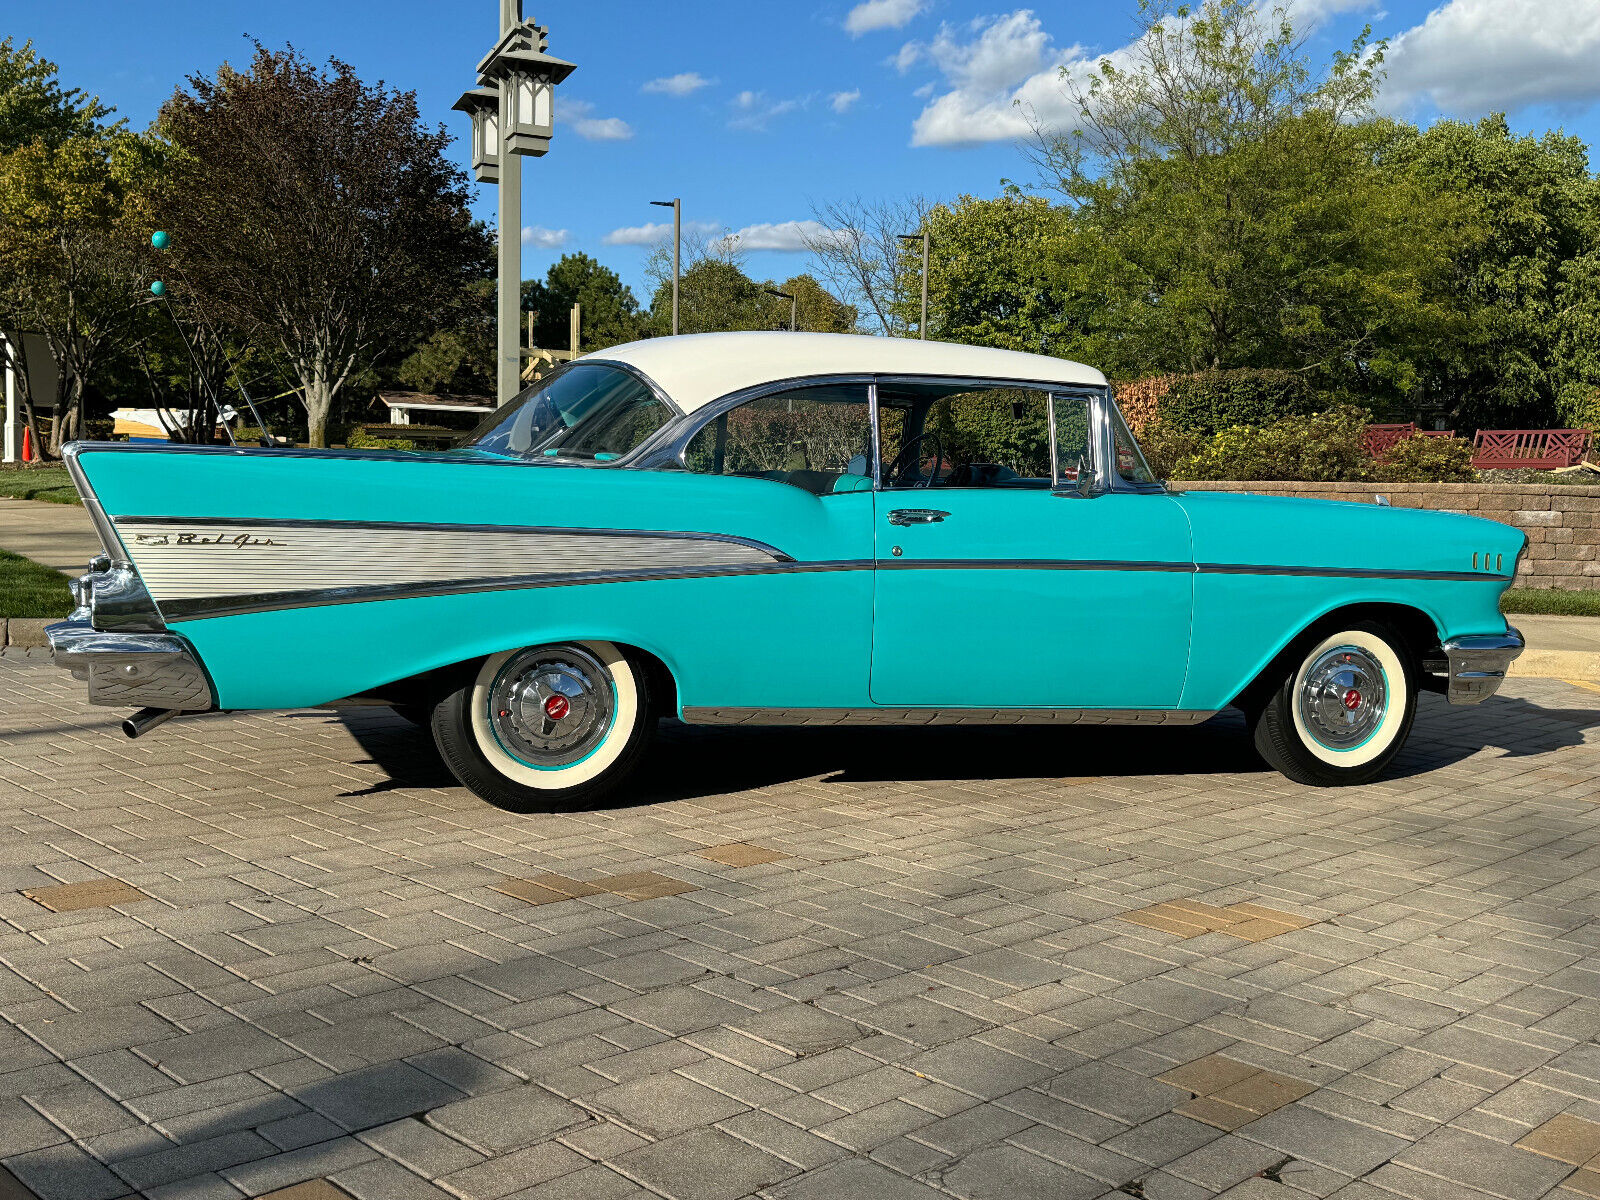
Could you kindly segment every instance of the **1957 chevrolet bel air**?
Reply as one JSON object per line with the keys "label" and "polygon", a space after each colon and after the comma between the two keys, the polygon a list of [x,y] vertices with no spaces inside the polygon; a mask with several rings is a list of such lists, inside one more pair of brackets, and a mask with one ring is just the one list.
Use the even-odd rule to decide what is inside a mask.
{"label": "1957 chevrolet bel air", "polygon": [[1320,786],[1364,781],[1382,771],[1406,738],[1422,688],[1470,705],[1491,696],[1524,643],[1497,609],[1526,541],[1518,531],[1483,519],[1370,505],[1171,491],[1152,476],[1100,373],[1075,362],[985,348],[844,335],[742,333],[661,338],[591,354],[548,376],[488,418],[463,447],[443,454],[80,444],[67,459],[105,549],[74,587],[78,611],[49,631],[56,661],[87,680],[93,703],[146,707],[124,726],[132,736],[175,713],[312,706],[351,696],[383,701],[430,732],[457,778],[488,801],[521,812],[590,804],[634,769],[661,714],[698,724],[1199,723],[1230,704],[1246,713],[1261,755],[1291,779]]}

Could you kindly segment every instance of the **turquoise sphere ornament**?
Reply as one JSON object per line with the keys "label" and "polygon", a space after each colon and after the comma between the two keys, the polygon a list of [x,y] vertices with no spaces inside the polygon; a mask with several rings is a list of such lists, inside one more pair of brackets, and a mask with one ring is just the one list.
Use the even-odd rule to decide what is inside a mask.
{"label": "turquoise sphere ornament", "polygon": [[169,240],[169,235],[164,231],[155,231],[151,237],[151,246],[157,250],[162,250],[167,247]]}
{"label": "turquoise sphere ornament", "polygon": [[166,289],[165,283],[161,280],[155,280],[150,285],[150,291],[154,296],[159,297],[164,296]]}

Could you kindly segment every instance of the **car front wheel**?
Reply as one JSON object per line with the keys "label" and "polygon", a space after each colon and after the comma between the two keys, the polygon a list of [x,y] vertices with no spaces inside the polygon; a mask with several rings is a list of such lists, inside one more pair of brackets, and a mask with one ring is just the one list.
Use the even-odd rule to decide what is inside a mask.
{"label": "car front wheel", "polygon": [[634,769],[648,744],[655,722],[654,702],[647,674],[617,646],[605,641],[540,646],[494,655],[486,659],[470,681],[445,696],[432,710],[431,729],[446,764],[462,783],[491,804],[513,812],[566,811],[589,806],[604,798]]}
{"label": "car front wheel", "polygon": [[1293,781],[1316,786],[1335,786],[1367,782],[1382,772],[1404,743],[1414,719],[1416,700],[1414,673],[1404,643],[1394,631],[1377,623],[1357,623],[1319,639],[1311,645],[1255,715],[1253,734],[1256,747],[1269,764]]}

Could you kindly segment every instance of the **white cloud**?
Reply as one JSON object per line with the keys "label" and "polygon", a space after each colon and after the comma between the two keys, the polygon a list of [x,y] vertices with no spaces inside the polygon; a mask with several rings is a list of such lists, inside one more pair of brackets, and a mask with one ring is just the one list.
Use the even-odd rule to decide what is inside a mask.
{"label": "white cloud", "polygon": [[787,222],[751,224],[731,233],[723,240],[736,244],[738,249],[746,251],[777,251],[791,252],[807,250],[807,240],[842,236],[839,231],[833,231],[815,220],[792,220]]}
{"label": "white cloud", "polygon": [[1493,110],[1514,110],[1539,103],[1572,108],[1600,100],[1600,0],[1448,0],[1421,23],[1395,38],[1386,59],[1388,78],[1381,97],[1386,107],[1403,113],[1425,103],[1451,114],[1478,115]]}
{"label": "white cloud", "polygon": [[651,80],[645,83],[641,90],[647,93],[658,93],[682,98],[715,82],[691,71]]}
{"label": "white cloud", "polygon": [[[1082,78],[1105,58],[1126,69],[1134,64],[1137,41],[1106,52],[1092,52],[1081,45],[1059,46],[1031,9],[1019,9],[999,16],[983,17],[961,25],[943,24],[932,41],[908,43],[889,61],[903,72],[920,62],[933,65],[943,78],[937,87],[924,84],[913,95],[931,97],[912,125],[913,146],[959,145],[1030,137],[1035,121],[1051,128],[1072,128],[1081,117],[1062,86],[1062,68]],[[1286,0],[1301,32],[1313,29],[1338,13],[1372,8],[1376,0]],[[1268,12],[1281,0],[1260,0],[1258,8]],[[1573,3],[1600,5],[1600,0],[1569,0]]]}
{"label": "white cloud", "polygon": [[861,94],[860,89],[846,92],[842,91],[831,94],[829,101],[830,106],[835,114],[842,114],[848,111],[860,98]]}
{"label": "white cloud", "polygon": [[729,128],[757,131],[764,131],[773,119],[793,111],[801,106],[802,101],[798,99],[771,100],[765,92],[746,90],[739,93],[732,102],[737,114],[728,121]]}
{"label": "white cloud", "polygon": [[[602,237],[602,244],[620,246],[653,246],[672,235],[672,222],[647,223],[639,226],[617,228]],[[682,223],[684,232],[705,235],[721,232],[722,226],[713,222],[687,221]]]}
{"label": "white cloud", "polygon": [[545,249],[554,249],[565,245],[570,237],[570,231],[566,229],[552,230],[542,226],[535,225],[524,227],[521,235],[522,245]]}
{"label": "white cloud", "polygon": [[557,116],[563,120],[570,120],[574,130],[579,136],[588,140],[601,141],[627,140],[633,138],[633,131],[626,121],[615,117],[600,118],[593,116],[595,106],[590,102],[577,99],[559,99],[557,103]]}
{"label": "white cloud", "polygon": [[864,0],[852,8],[845,19],[844,28],[855,37],[867,32],[888,28],[902,28],[925,8],[925,0]]}
{"label": "white cloud", "polygon": [[953,145],[1021,138],[1030,135],[1029,113],[1048,124],[1069,123],[1077,116],[1061,87],[1060,66],[1087,61],[1081,47],[1059,48],[1031,10],[1021,9],[999,17],[981,18],[959,28],[944,24],[931,42],[904,46],[899,57],[912,63],[924,59],[936,65],[944,78],[946,90],[934,96],[913,123],[912,145]]}

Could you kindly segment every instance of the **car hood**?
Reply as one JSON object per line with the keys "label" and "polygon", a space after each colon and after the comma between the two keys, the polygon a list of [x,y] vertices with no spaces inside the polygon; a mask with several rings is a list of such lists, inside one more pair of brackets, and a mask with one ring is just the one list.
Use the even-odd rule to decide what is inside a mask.
{"label": "car hood", "polygon": [[1526,541],[1525,534],[1509,525],[1461,513],[1392,507],[1385,505],[1238,493],[1190,491],[1171,494],[1189,516],[1196,562],[1353,570],[1379,570],[1472,573],[1509,579]]}

